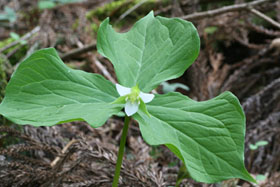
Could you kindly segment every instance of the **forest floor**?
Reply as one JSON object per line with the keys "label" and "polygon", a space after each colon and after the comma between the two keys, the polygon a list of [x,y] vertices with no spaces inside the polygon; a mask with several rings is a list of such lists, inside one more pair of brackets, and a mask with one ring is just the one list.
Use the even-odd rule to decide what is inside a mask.
{"label": "forest floor", "polygon": [[[116,77],[111,63],[96,52],[96,39],[98,26],[106,17],[110,17],[110,22],[117,31],[125,32],[139,19],[144,16],[152,10],[157,15],[168,17],[179,17],[193,22],[197,28],[201,39],[201,49],[198,59],[179,79],[172,80],[168,84],[177,83],[187,86],[188,90],[180,88],[175,89],[197,101],[208,100],[228,90],[234,93],[239,99],[246,115],[245,165],[249,172],[258,179],[259,184],[253,184],[237,179],[228,180],[218,184],[206,184],[198,183],[190,179],[183,179],[181,186],[199,186],[203,187],[218,186],[230,187],[235,186],[249,186],[280,187],[280,23],[280,1],[272,0],[258,0],[250,6],[239,6],[253,1],[235,0],[123,0],[99,0],[73,1],[69,4],[67,0],[58,0],[56,4],[25,0],[0,0],[0,101],[4,96],[5,87],[11,75],[21,61],[35,50],[48,47],[55,47],[66,64],[73,68],[101,74],[111,81],[116,83]],[[102,127],[95,129],[84,122],[75,122],[49,127],[18,126],[2,118],[0,129],[0,186],[111,186],[123,122],[121,118],[112,117]],[[178,158],[164,146],[148,146],[142,138],[137,124],[134,120],[130,127],[124,164],[120,186],[175,186],[181,164]],[[264,141],[268,144],[254,149],[249,146],[260,141]],[[167,85],[163,85],[156,89],[158,93],[163,93]],[[49,0],[44,2],[54,2]]]}

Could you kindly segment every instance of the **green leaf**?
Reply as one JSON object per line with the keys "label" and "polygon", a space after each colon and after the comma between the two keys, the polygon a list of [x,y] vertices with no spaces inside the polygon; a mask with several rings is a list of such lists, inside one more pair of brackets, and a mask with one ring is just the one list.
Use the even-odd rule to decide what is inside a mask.
{"label": "green leaf", "polygon": [[13,75],[6,89],[6,95],[3,101],[0,105],[0,113],[12,121],[19,124],[30,124],[36,126],[47,126],[70,121],[79,120],[84,120],[94,127],[101,126],[111,115],[116,114],[122,109],[123,105],[119,104],[111,104],[118,96],[115,86],[111,82],[106,80],[101,76],[97,74],[88,73],[78,70],[74,70],[66,66],[61,60],[56,52],[54,48],[50,48],[37,51],[21,63]]}
{"label": "green leaf", "polygon": [[180,88],[184,90],[189,91],[189,87],[183,84],[179,83],[174,83],[162,82],[161,85],[162,85],[162,89],[163,93],[166,93],[173,92],[177,89]]}
{"label": "green leaf", "polygon": [[7,6],[4,8],[6,13],[7,13],[8,18],[11,23],[15,22],[17,18],[16,12],[11,8],[10,8]]}
{"label": "green leaf", "polygon": [[20,40],[20,44],[23,45],[27,44],[27,41],[25,40]]}
{"label": "green leaf", "polygon": [[206,27],[204,30],[204,32],[208,34],[212,34],[216,32],[218,28],[219,27],[213,26],[208,26],[210,27]]}
{"label": "green leaf", "polygon": [[97,45],[98,52],[109,59],[113,64],[120,84],[127,87],[133,87],[138,83],[140,90],[147,93],[164,81],[176,78],[182,75],[187,68],[191,65],[198,56],[200,44],[198,33],[192,23],[186,21],[178,18],[166,18],[158,16],[154,18],[153,11],[145,17],[138,21],[129,32],[123,33],[119,33],[115,32],[109,22],[108,18],[101,24],[98,32]]}
{"label": "green leaf", "polygon": [[264,181],[268,178],[266,177],[268,176],[260,174],[256,176],[256,180],[259,181]]}
{"label": "green leaf", "polygon": [[44,1],[39,1],[38,4],[39,9],[43,10],[44,9],[50,9],[55,7],[56,5],[56,3],[52,1],[46,0],[42,0]]}
{"label": "green leaf", "polygon": [[0,20],[5,20],[3,21],[7,20],[11,23],[15,22],[17,18],[16,13],[14,10],[7,6],[5,6],[4,9],[4,13],[2,14],[0,14]]}
{"label": "green leaf", "polygon": [[213,183],[232,178],[240,178],[248,181],[255,182],[246,169],[244,165],[244,147],[245,125],[245,117],[243,111],[237,98],[229,92],[225,92],[219,96],[208,101],[198,102],[194,101],[189,98],[178,93],[171,93],[164,95],[157,95],[152,102],[147,104],[147,108],[151,116],[149,117],[140,111],[133,117],[139,122],[141,132],[147,143],[154,145],[165,144],[172,151],[185,163],[191,177],[200,182]]}
{"label": "green leaf", "polygon": [[13,32],[10,32],[10,37],[14,39],[15,40],[19,40],[20,38],[20,37],[17,33]]}
{"label": "green leaf", "polygon": [[256,144],[249,144],[249,148],[252,150],[254,150],[258,149],[258,147],[267,145],[269,143],[266,141],[261,141],[263,140],[256,142]]}
{"label": "green leaf", "polygon": [[256,150],[258,147],[258,146],[253,144],[249,144],[249,148],[252,150]]}
{"label": "green leaf", "polygon": [[82,2],[84,0],[58,0],[56,1],[62,4],[64,4],[73,3]]}
{"label": "green leaf", "polygon": [[268,142],[266,141],[259,141],[254,145],[259,146],[264,146],[268,144]]}

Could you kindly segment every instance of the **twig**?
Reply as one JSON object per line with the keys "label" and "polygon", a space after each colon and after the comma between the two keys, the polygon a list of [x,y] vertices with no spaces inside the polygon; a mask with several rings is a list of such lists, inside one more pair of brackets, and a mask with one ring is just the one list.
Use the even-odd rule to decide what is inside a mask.
{"label": "twig", "polygon": [[234,39],[240,43],[241,44],[249,48],[256,49],[262,49],[266,46],[262,45],[258,45],[250,43],[246,40],[241,38],[235,34],[233,34]]}
{"label": "twig", "polygon": [[249,11],[259,17],[263,19],[272,25],[278,28],[279,30],[280,28],[280,23],[279,23],[267,16],[261,12],[253,8],[249,8]]}
{"label": "twig", "polygon": [[20,43],[20,46],[18,46],[7,54],[7,56],[6,54],[7,58],[9,58],[15,54],[22,46]]}
{"label": "twig", "polygon": [[246,20],[246,23],[247,27],[248,27],[259,33],[261,33],[275,37],[276,37],[280,36],[280,32],[278,31],[276,31],[270,30],[262,26],[253,24],[253,23],[248,20]]}
{"label": "twig", "polygon": [[147,0],[143,0],[141,1],[135,5],[131,8],[126,11],[118,18],[117,22],[118,22],[124,18],[138,8],[146,2],[147,2]]}
{"label": "twig", "polygon": [[91,7],[96,6],[96,7],[101,5],[104,4],[105,1],[103,0],[96,0],[92,1],[86,0],[82,0],[80,1],[75,2],[63,3],[58,4],[54,7],[50,9],[52,9],[56,10],[59,9],[64,6],[78,6]]}
{"label": "twig", "polygon": [[272,0],[258,0],[249,3],[245,3],[228,6],[224,6],[224,7],[212,10],[201,12],[196,13],[188,15],[186,15],[179,18],[189,20],[194,20],[201,19],[207,17],[213,17],[222,14],[230,12],[245,10],[248,10],[248,8],[265,3],[270,1]]}
{"label": "twig", "polygon": [[85,53],[92,50],[96,50],[96,42],[93,42],[93,43],[82,48],[75,49],[70,51],[70,52],[63,54],[60,55],[60,56],[62,60],[66,60],[72,58],[74,56],[79,55],[83,53]]}
{"label": "twig", "polygon": [[11,43],[0,49],[0,53],[1,53],[6,50],[18,44],[19,42],[20,44],[20,41],[29,39],[31,36],[38,32],[39,32],[40,28],[40,26],[38,26],[36,27],[28,33],[26,34],[18,40],[15,41]]}
{"label": "twig", "polygon": [[[85,53],[92,50],[96,50],[96,42],[93,42],[93,43],[82,48],[75,49],[65,54],[60,55],[61,59],[64,60],[70,59],[70,58],[80,54]],[[97,58],[94,58],[93,60],[98,68],[100,69],[104,76],[108,78],[108,79],[114,83],[116,83],[115,79],[113,78],[107,70]]]}
{"label": "twig", "polygon": [[[63,149],[61,153],[64,154],[65,154],[67,150],[68,150],[71,145],[79,141],[76,140],[74,139],[70,141]],[[51,162],[50,166],[51,164],[51,167],[57,166],[55,165],[60,161],[61,157],[59,156],[58,156]]]}
{"label": "twig", "polygon": [[100,62],[95,56],[94,61],[96,65],[101,71],[104,76],[108,78],[111,82],[116,83],[116,81],[115,80],[107,70],[105,66],[103,66],[101,62]]}
{"label": "twig", "polygon": [[22,59],[21,61],[29,57],[34,51],[38,49],[39,45],[39,42],[35,42],[28,50],[26,54]]}
{"label": "twig", "polygon": [[[36,41],[29,49],[26,54],[23,58],[20,58],[22,59],[18,61],[12,68],[12,72],[13,72],[17,69],[21,62],[30,56],[34,51],[38,49],[39,45],[38,41],[37,43]],[[10,54],[8,54],[7,57],[9,57],[8,55]]]}

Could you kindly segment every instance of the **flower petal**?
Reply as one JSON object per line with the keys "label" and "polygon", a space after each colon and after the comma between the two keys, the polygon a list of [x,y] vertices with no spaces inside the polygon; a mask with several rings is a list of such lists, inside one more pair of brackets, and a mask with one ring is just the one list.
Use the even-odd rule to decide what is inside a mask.
{"label": "flower petal", "polygon": [[116,88],[120,96],[123,96],[131,93],[131,88],[125,87],[119,84],[116,84]]}
{"label": "flower petal", "polygon": [[143,101],[145,103],[147,103],[153,100],[154,96],[154,94],[149,94],[141,92],[140,93],[139,95],[140,97]]}
{"label": "flower petal", "polygon": [[127,116],[131,116],[137,112],[139,107],[139,106],[138,102],[131,103],[130,101],[127,101],[125,105],[125,114],[126,112]]}

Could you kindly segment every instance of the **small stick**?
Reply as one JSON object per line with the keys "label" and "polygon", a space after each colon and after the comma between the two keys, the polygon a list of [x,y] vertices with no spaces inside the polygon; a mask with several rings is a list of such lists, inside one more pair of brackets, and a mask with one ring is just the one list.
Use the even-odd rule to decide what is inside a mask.
{"label": "small stick", "polygon": [[93,43],[82,48],[80,48],[74,49],[68,52],[69,53],[61,54],[60,56],[62,60],[65,60],[70,58],[74,56],[81,55],[79,54],[85,53],[92,50],[96,50],[96,42],[93,42]]}
{"label": "small stick", "polygon": [[[63,149],[61,153],[64,154],[65,154],[67,150],[68,150],[71,145],[79,141],[76,141],[78,140],[72,139]],[[61,157],[62,156],[58,156],[51,162],[50,166],[51,164],[51,167],[53,167],[60,161]]]}
{"label": "small stick", "polygon": [[121,15],[117,21],[118,22],[124,18],[128,15],[130,14],[146,2],[148,0],[143,0],[141,1],[135,5],[131,8],[126,11]]}
{"label": "small stick", "polygon": [[187,15],[180,17],[181,19],[190,20],[194,20],[201,19],[207,17],[213,17],[222,14],[230,12],[245,10],[246,10],[251,7],[265,3],[272,0],[259,0],[248,3],[245,3],[228,6],[224,6],[224,7],[212,10],[201,12],[196,13],[188,15]]}
{"label": "small stick", "polygon": [[38,32],[39,32],[40,28],[40,26],[38,26],[36,27],[28,33],[26,34],[18,40],[15,41],[11,43],[0,49],[0,53],[1,53],[6,50],[18,44],[20,41],[29,39],[31,36]]}
{"label": "small stick", "polygon": [[[35,42],[29,49],[24,57],[20,60],[19,61],[19,62],[14,65],[12,69],[12,73],[13,72],[17,69],[21,62],[31,55],[34,51],[38,49],[39,43],[37,42]],[[10,54],[8,54],[7,57],[10,57],[8,55]]]}
{"label": "small stick", "polygon": [[21,44],[20,46],[18,46],[7,54],[7,56],[6,54],[7,58],[9,58],[17,52],[22,46]]}
{"label": "small stick", "polygon": [[116,81],[115,80],[107,70],[105,66],[103,66],[101,62],[96,58],[94,58],[94,61],[96,65],[101,71],[104,76],[108,78],[111,82],[116,83]]}
{"label": "small stick", "polygon": [[279,30],[280,28],[280,23],[279,23],[276,21],[267,16],[261,12],[253,8],[249,8],[249,11],[259,17],[263,19],[272,25],[278,28]]}

